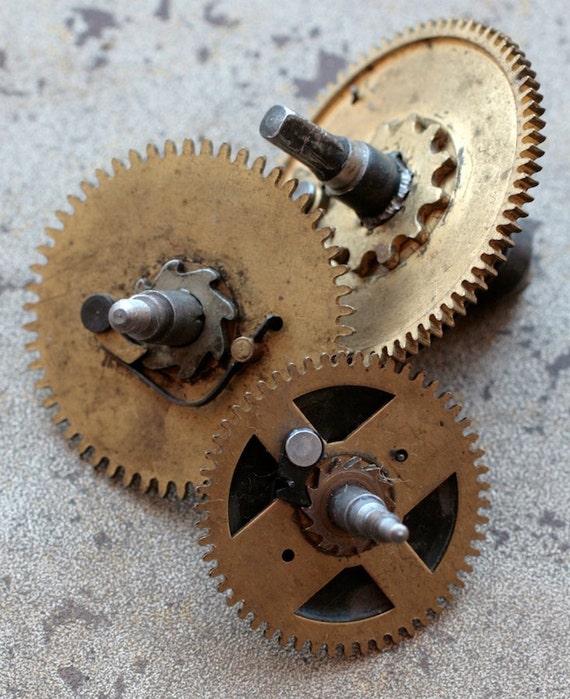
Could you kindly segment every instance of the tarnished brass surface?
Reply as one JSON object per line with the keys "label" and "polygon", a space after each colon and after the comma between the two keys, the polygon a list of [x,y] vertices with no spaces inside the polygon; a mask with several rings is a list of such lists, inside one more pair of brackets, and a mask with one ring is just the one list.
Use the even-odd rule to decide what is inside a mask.
{"label": "tarnished brass surface", "polygon": [[[171,142],[166,143],[164,155],[149,146],[146,160],[131,152],[129,168],[115,160],[113,177],[98,171],[98,185],[82,184],[85,200],[70,199],[74,214],[60,213],[62,230],[48,230],[55,246],[40,248],[48,263],[34,267],[43,279],[30,287],[39,299],[30,306],[38,318],[30,326],[38,335],[30,347],[41,355],[32,366],[45,372],[37,385],[51,390],[45,405],[59,405],[54,421],[69,421],[66,437],[80,436],[78,451],[90,450],[93,464],[108,458],[110,475],[122,466],[126,485],[138,474],[143,489],[156,479],[161,494],[172,481],[182,493],[187,482],[199,483],[203,451],[208,447],[208,436],[248,386],[295,357],[301,358],[313,350],[332,351],[338,331],[337,317],[346,311],[337,302],[343,290],[334,284],[335,270],[329,266],[329,252],[321,244],[330,231],[318,228],[319,215],[302,211],[307,200],[292,202],[293,182],[285,185],[279,168],[263,177],[264,158],[247,167],[248,152],[242,149],[232,162],[227,144],[215,156],[207,140],[196,155],[192,142],[186,141],[180,154]],[[283,330],[267,334],[256,362],[243,366],[217,398],[201,408],[184,408],[167,401],[110,358],[105,348],[128,363],[139,356],[142,350],[112,331],[96,335],[85,329],[80,320],[81,303],[91,294],[102,292],[119,299],[132,294],[138,278],[155,276],[165,262],[176,257],[219,270],[239,309],[238,335],[250,336],[268,314],[277,314],[284,320]],[[220,379],[225,367],[217,366],[194,382],[175,382],[176,395],[188,401],[199,399]]]}
{"label": "tarnished brass surface", "polygon": [[[472,448],[477,436],[464,434],[469,420],[457,420],[460,407],[446,408],[450,394],[434,398],[435,386],[426,384],[423,374],[410,380],[408,366],[399,373],[391,361],[383,367],[375,354],[367,364],[359,354],[352,359],[342,354],[335,358],[323,357],[317,366],[307,359],[300,370],[291,365],[287,374],[274,376],[272,384],[259,383],[256,395],[247,394],[243,407],[234,409],[234,416],[224,424],[223,434],[217,438],[218,450],[211,454],[212,468],[204,471],[209,483],[202,490],[207,500],[198,506],[207,513],[200,525],[209,531],[201,542],[213,548],[204,559],[218,561],[210,575],[223,577],[219,590],[232,590],[228,604],[242,603],[240,617],[253,612],[252,627],[267,623],[264,633],[269,638],[279,629],[281,645],[294,636],[297,649],[309,641],[314,653],[325,647],[332,654],[340,643],[348,655],[354,652],[356,643],[364,653],[374,641],[380,648],[413,633],[417,622],[426,623],[433,612],[439,613],[442,599],[450,599],[449,585],[463,585],[457,572],[471,570],[465,558],[478,554],[471,541],[483,538],[476,526],[487,520],[478,511],[489,504],[480,493],[488,486],[477,479],[487,469],[474,463],[483,453]],[[350,556],[337,556],[319,550],[304,532],[305,523],[296,506],[276,498],[232,536],[230,532],[229,503],[234,470],[246,445],[254,434],[275,460],[279,460],[285,438],[292,429],[306,424],[308,420],[296,406],[295,399],[311,391],[339,385],[354,387],[373,387],[392,394],[393,398],[341,441],[326,443],[321,464],[327,464],[334,455],[354,454],[380,466],[390,479],[393,502],[387,504],[401,520],[443,483],[455,476],[457,484],[456,520],[439,563],[432,572],[408,544],[380,544]],[[385,612],[353,621],[336,621],[337,603],[331,599],[330,618],[316,620],[299,615],[299,609],[341,572],[361,566],[394,606]],[[342,589],[342,595],[358,603],[357,590]],[[396,456],[404,448],[408,456],[402,464]]]}
{"label": "tarnished brass surface", "polygon": [[[452,20],[428,23],[397,36],[340,78],[311,119],[334,134],[368,142],[382,151],[401,146],[403,159],[416,175],[403,209],[372,233],[361,227],[352,212],[333,200],[323,221],[338,230],[331,243],[346,246],[350,254],[348,263],[352,270],[338,280],[354,288],[349,301],[356,311],[345,323],[355,331],[340,343],[350,350],[370,350],[402,358],[430,342],[430,334],[441,335],[443,325],[453,325],[454,313],[464,314],[466,301],[475,302],[475,291],[486,288],[485,278],[495,274],[494,267],[511,244],[510,235],[519,230],[515,221],[525,214],[521,207],[533,199],[526,191],[537,184],[533,177],[540,168],[534,161],[543,154],[538,145],[543,139],[539,87],[528,61],[518,47],[498,31],[471,21]],[[427,202],[419,189],[433,177],[434,154],[428,140],[423,155],[413,142],[412,134],[395,136],[393,128],[409,119],[412,114],[432,125],[440,125],[449,138],[444,150],[456,157],[457,167],[445,175],[445,184],[434,183],[448,193],[449,203],[428,215],[428,235],[423,243],[409,247],[402,260],[393,257],[385,244],[416,236],[409,218],[423,217],[422,208]],[[363,252],[374,250],[379,243],[379,263],[388,262],[388,268],[374,264],[359,268]],[[286,175],[305,177],[306,171],[294,161],[287,162]]]}

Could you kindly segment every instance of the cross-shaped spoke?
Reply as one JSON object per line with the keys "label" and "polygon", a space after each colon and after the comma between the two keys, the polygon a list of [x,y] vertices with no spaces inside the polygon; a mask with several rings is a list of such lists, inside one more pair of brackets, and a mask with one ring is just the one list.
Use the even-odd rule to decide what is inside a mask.
{"label": "cross-shaped spoke", "polygon": [[[232,583],[241,578],[242,585],[256,587],[258,597],[273,603],[278,599],[280,608],[285,612],[293,613],[323,587],[345,567],[345,561],[317,551],[302,534],[292,506],[280,500],[276,500],[233,537],[232,557],[224,561],[224,572]],[[265,570],[264,574],[251,578],[251,571]]]}
{"label": "cross-shaped spoke", "polygon": [[431,590],[430,580],[432,573],[408,544],[380,544],[361,555],[362,563],[369,574],[395,607],[402,605],[407,606],[412,599],[421,605],[424,598],[429,605]]}
{"label": "cross-shaped spoke", "polygon": [[[292,401],[286,405],[280,406],[278,418],[271,413],[267,412],[260,414],[255,430],[255,434],[267,450],[278,463],[283,455],[285,439],[293,429],[307,427],[314,431],[314,428],[301,411]],[[276,424],[280,425],[279,429],[276,429]]]}
{"label": "cross-shaped spoke", "polygon": [[421,463],[415,467],[411,465],[408,473],[404,468],[400,468],[400,479],[394,483],[396,508],[398,516],[403,518],[447,479],[456,472],[455,464],[447,459],[445,454],[439,454],[431,464],[427,459],[421,458]]}
{"label": "cross-shaped spoke", "polygon": [[397,437],[401,428],[401,420],[404,419],[405,405],[396,396],[366,420],[343,441],[343,450],[347,453],[354,453],[375,454],[375,449],[378,444],[391,444]]}

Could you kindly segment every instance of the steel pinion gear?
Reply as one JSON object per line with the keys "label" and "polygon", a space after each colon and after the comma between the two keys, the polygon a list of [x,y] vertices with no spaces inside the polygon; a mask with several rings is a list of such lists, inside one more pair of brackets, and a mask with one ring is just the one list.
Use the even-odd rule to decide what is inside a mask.
{"label": "steel pinion gear", "polygon": [[350,268],[338,281],[353,288],[349,303],[356,310],[344,324],[353,332],[340,341],[350,351],[373,351],[402,360],[454,324],[454,314],[466,314],[466,302],[476,302],[476,293],[487,288],[487,279],[496,275],[496,267],[513,243],[510,236],[520,230],[515,221],[526,214],[522,207],[533,199],[527,191],[535,186],[543,124],[537,78],[523,52],[509,38],[492,28],[467,19],[425,23],[386,42],[344,73],[328,90],[309,122],[285,108],[272,108],[262,123],[261,134],[297,159],[287,161],[286,174],[302,179],[304,188],[315,192],[316,203],[327,211],[323,221],[337,230],[329,242],[345,250],[336,258]]}
{"label": "steel pinion gear", "polygon": [[264,158],[257,158],[249,168],[247,150],[240,150],[232,160],[228,144],[214,154],[211,142],[204,140],[198,153],[189,139],[178,153],[174,143],[166,142],[163,155],[150,145],[145,159],[131,151],[128,166],[114,160],[112,177],[98,170],[96,185],[82,183],[84,199],[69,198],[73,213],[57,213],[63,228],[47,230],[54,243],[39,249],[48,261],[32,268],[42,279],[30,286],[38,301],[27,306],[37,317],[28,327],[38,335],[28,348],[40,354],[31,367],[44,370],[37,386],[50,390],[44,405],[57,407],[54,422],[67,424],[65,437],[76,438],[79,451],[96,464],[106,464],[109,475],[123,475],[123,483],[138,482],[144,490],[153,482],[162,494],[173,482],[181,495],[188,483],[200,483],[200,459],[207,446],[206,437],[253,381],[270,378],[270,370],[317,348],[330,352],[340,331],[337,318],[349,310],[338,303],[345,290],[333,283],[340,270],[332,270],[323,242],[331,230],[318,227],[320,213],[306,213],[307,197],[292,201],[296,181],[285,182],[279,167],[264,175]]}
{"label": "steel pinion gear", "polygon": [[460,407],[452,404],[450,394],[436,395],[436,384],[428,384],[422,374],[411,378],[409,366],[399,368],[392,360],[382,364],[378,356],[342,355],[322,357],[317,365],[307,358],[301,370],[290,364],[286,374],[275,374],[271,383],[259,382],[257,394],[246,394],[244,407],[235,407],[233,417],[223,423],[223,433],[215,438],[218,449],[209,455],[213,466],[203,472],[209,479],[201,491],[206,497],[198,506],[206,514],[199,525],[208,531],[201,543],[211,547],[204,559],[217,562],[209,574],[222,579],[217,588],[228,593],[228,604],[239,605],[239,616],[249,618],[253,629],[262,626],[266,638],[277,634],[281,644],[333,654],[341,647],[347,655],[396,643],[433,617],[451,596],[451,587],[463,585],[461,572],[471,569],[466,557],[479,555],[472,541],[484,538],[478,527],[488,520],[479,511],[489,504],[481,493],[489,486],[479,478],[488,470],[477,463],[483,452],[475,448],[476,434],[465,435],[470,420],[459,419]]}

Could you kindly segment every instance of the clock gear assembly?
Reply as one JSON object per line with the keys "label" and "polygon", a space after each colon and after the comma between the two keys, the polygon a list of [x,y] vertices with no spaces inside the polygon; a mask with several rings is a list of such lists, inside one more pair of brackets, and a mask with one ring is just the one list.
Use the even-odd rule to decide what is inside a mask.
{"label": "clock gear assembly", "polygon": [[239,605],[239,614],[270,637],[277,633],[282,644],[293,642],[296,648],[334,654],[340,645],[348,655],[397,642],[433,617],[451,597],[449,587],[462,585],[460,571],[471,570],[466,557],[479,555],[472,542],[484,537],[479,528],[486,520],[481,510],[489,504],[481,493],[489,486],[479,479],[488,470],[478,463],[483,452],[475,448],[476,434],[466,435],[470,420],[458,418],[460,406],[450,404],[450,394],[436,395],[436,386],[426,384],[424,375],[409,376],[409,364],[399,369],[393,361],[383,366],[378,356],[344,355],[323,356],[316,365],[308,359],[299,369],[292,364],[285,374],[276,374],[271,383],[261,383],[229,420],[217,440],[218,449],[210,454],[212,465],[199,507],[207,513],[200,525],[209,531],[201,542],[212,547],[204,558],[217,561],[210,574],[222,578],[218,589],[229,592],[228,603]]}
{"label": "clock gear assembly", "polygon": [[[332,85],[310,120],[281,104],[270,108],[261,121],[260,134],[291,157],[265,176],[263,157],[248,165],[248,152],[241,149],[233,160],[226,144],[215,154],[211,142],[185,142],[180,152],[168,141],[162,153],[150,146],[144,159],[132,152],[127,166],[114,160],[112,177],[99,170],[96,184],[82,184],[84,199],[70,198],[73,213],[59,213],[62,228],[47,230],[54,243],[40,248],[47,262],[33,268],[42,278],[32,284],[35,367],[44,371],[37,385],[48,391],[45,403],[91,461],[145,489],[155,484],[160,494],[173,485],[181,496],[189,483],[199,486],[208,560],[216,561],[211,572],[242,616],[284,645],[351,654],[395,643],[438,614],[470,566],[485,519],[485,467],[460,408],[421,375],[413,377],[404,361],[455,321],[503,264],[539,168],[542,111],[535,74],[521,50],[502,33],[471,21],[450,20],[424,24],[384,44]],[[223,424],[207,469],[199,470],[211,435]]]}

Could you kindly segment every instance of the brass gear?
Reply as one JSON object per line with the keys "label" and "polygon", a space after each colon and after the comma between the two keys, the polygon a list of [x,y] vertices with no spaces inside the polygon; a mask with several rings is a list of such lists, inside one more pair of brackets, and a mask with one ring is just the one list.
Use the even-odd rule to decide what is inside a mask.
{"label": "brass gear", "polygon": [[[271,384],[259,382],[257,394],[247,394],[244,407],[234,407],[234,416],[223,423],[224,433],[215,438],[219,448],[208,456],[214,465],[203,473],[210,479],[200,491],[207,497],[198,507],[207,514],[199,525],[209,531],[200,542],[212,548],[203,558],[218,561],[209,574],[223,577],[218,589],[229,592],[228,604],[240,604],[239,616],[250,615],[253,629],[265,624],[264,635],[270,638],[277,630],[283,646],[293,638],[297,650],[309,642],[312,651],[334,653],[340,644],[348,655],[397,642],[441,609],[442,601],[451,598],[450,585],[463,585],[459,572],[471,570],[465,556],[479,555],[471,541],[484,538],[477,526],[487,521],[478,511],[489,503],[480,493],[488,487],[478,479],[487,469],[474,463],[484,452],[472,448],[477,435],[464,436],[469,420],[458,420],[459,406],[449,407],[450,394],[435,397],[435,384],[428,385],[423,374],[410,378],[408,365],[399,371],[393,361],[383,365],[378,356],[323,356],[317,366],[307,358],[301,370],[290,364],[287,375],[275,374]],[[308,426],[320,433],[324,443],[323,455],[311,474],[320,478],[336,455],[346,467],[360,469],[359,459],[379,467],[390,482],[394,502],[388,505],[410,530],[408,544],[380,544],[340,556],[319,549],[319,543],[308,538],[306,510],[276,497],[272,484],[287,436],[299,426]],[[354,454],[352,464],[344,456]]]}
{"label": "brass gear", "polygon": [[[534,161],[541,156],[542,126],[539,86],[523,52],[509,38],[492,28],[469,20],[444,20],[420,25],[383,44],[369,56],[343,74],[327,93],[311,119],[329,132],[369,143],[382,151],[392,147],[383,135],[390,124],[398,124],[413,114],[430,123],[439,125],[448,133],[450,147],[457,153],[457,168],[445,176],[451,190],[447,209],[436,211],[426,242],[388,273],[382,267],[360,269],[362,245],[367,246],[367,231],[341,203],[332,200],[323,221],[339,231],[330,243],[345,246],[348,252],[339,258],[353,268],[338,280],[354,288],[349,302],[355,311],[346,323],[354,332],[340,341],[349,350],[372,351],[402,359],[430,342],[431,335],[440,336],[444,325],[453,326],[455,313],[464,314],[466,301],[476,302],[476,291],[486,288],[486,278],[496,274],[495,265],[505,259],[504,251],[513,244],[509,236],[520,230],[515,221],[526,214],[522,207],[533,199],[527,191],[537,184],[533,176],[542,168]],[[411,191],[401,210],[388,221],[391,240],[409,238],[409,209],[422,206]],[[432,173],[430,150],[407,163],[417,178]],[[305,176],[307,171],[292,159],[286,166],[287,176]],[[372,235],[379,235],[381,224]]]}
{"label": "brass gear", "polygon": [[[38,336],[28,347],[40,355],[31,367],[44,370],[37,387],[51,389],[45,406],[58,406],[54,422],[68,422],[66,438],[80,437],[77,448],[95,464],[107,461],[110,476],[123,468],[125,486],[136,479],[145,490],[154,482],[162,494],[172,482],[181,494],[189,482],[199,485],[201,456],[207,447],[206,437],[250,385],[293,356],[302,356],[317,347],[326,351],[334,349],[338,317],[348,310],[338,303],[344,291],[333,283],[338,271],[331,269],[323,241],[331,232],[318,226],[320,213],[306,213],[306,197],[292,202],[296,182],[285,182],[278,167],[264,177],[264,157],[247,166],[248,152],[243,148],[230,160],[230,147],[224,144],[215,155],[210,141],[203,141],[199,154],[188,139],[179,154],[173,142],[167,142],[162,156],[154,146],[148,146],[146,159],[131,151],[128,168],[113,160],[114,176],[97,171],[98,186],[82,183],[85,199],[69,198],[74,214],[58,213],[63,229],[46,231],[56,244],[39,248],[48,263],[32,267],[43,278],[30,286],[38,300],[27,307],[37,315],[29,326]],[[166,262],[175,258],[187,261],[188,267],[211,266],[221,274],[220,291],[229,290],[240,315],[237,324],[241,336],[250,336],[269,313],[283,318],[283,330],[270,334],[257,361],[247,362],[215,399],[199,408],[181,407],[156,394],[126,368],[145,351],[116,332],[92,333],[79,322],[84,298],[102,293],[118,298],[132,294],[138,278],[155,276]],[[190,401],[201,398],[221,377],[225,367],[213,364],[204,375],[189,383],[173,378],[178,398]]]}

